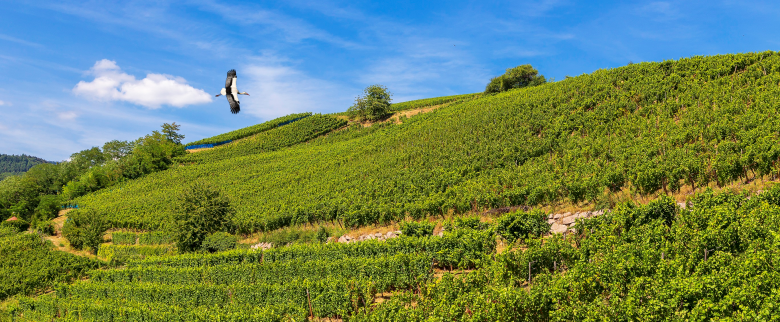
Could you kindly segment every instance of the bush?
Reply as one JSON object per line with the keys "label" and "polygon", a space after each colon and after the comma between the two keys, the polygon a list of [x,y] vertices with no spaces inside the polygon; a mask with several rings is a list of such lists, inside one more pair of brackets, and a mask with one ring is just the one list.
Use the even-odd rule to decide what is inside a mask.
{"label": "bush", "polygon": [[550,226],[547,222],[547,217],[542,211],[537,209],[530,212],[518,211],[506,214],[501,217],[494,223],[493,227],[498,235],[509,241],[514,241],[520,238],[527,238],[530,236],[541,236],[549,232]]}
{"label": "bush", "polygon": [[16,227],[5,225],[0,225],[0,238],[5,237],[11,236],[16,234],[20,232],[16,229]]}
{"label": "bush", "polygon": [[218,252],[228,250],[236,248],[238,237],[224,232],[217,232],[207,236],[202,243],[201,246],[202,251],[211,253]]}
{"label": "bush", "polygon": [[420,237],[429,236],[433,235],[435,224],[431,222],[400,222],[400,229],[405,236],[416,237]]}
{"label": "bush", "polygon": [[329,233],[324,227],[320,226],[319,227],[317,231],[316,238],[320,243],[322,243],[326,242],[329,236]]}
{"label": "bush", "polygon": [[70,216],[63,226],[63,234],[74,249],[80,249],[87,247],[96,254],[100,245],[103,241],[103,236],[108,227],[101,214],[93,210],[77,210],[69,213]]}
{"label": "bush", "polygon": [[16,219],[18,220],[10,221],[3,221],[0,225],[1,226],[9,227],[13,227],[18,232],[22,232],[28,230],[30,226],[29,222],[26,221],[21,219]]}
{"label": "bush", "polygon": [[347,110],[351,117],[356,117],[362,120],[366,120],[375,121],[383,118],[389,115],[391,111],[390,104],[392,94],[387,91],[387,88],[381,85],[372,85],[364,89],[364,96],[357,98],[355,104]]}
{"label": "bush", "polygon": [[543,75],[538,75],[538,71],[529,64],[527,64],[507,69],[504,75],[498,76],[491,79],[485,90],[485,94],[503,92],[511,89],[541,85],[547,82]]}
{"label": "bush", "polygon": [[54,227],[51,222],[47,221],[39,221],[33,225],[35,230],[39,232],[50,236],[54,234]]}
{"label": "bush", "polygon": [[221,193],[221,191],[204,183],[199,182],[192,185],[184,191],[180,198],[180,208],[176,215],[176,244],[180,252],[194,251],[200,249],[203,241],[210,234],[231,228],[229,220],[234,211],[230,204],[229,199]]}
{"label": "bush", "polygon": [[487,223],[481,222],[479,216],[470,216],[468,217],[458,217],[451,220],[444,224],[444,229],[447,231],[453,231],[457,229],[463,229],[484,230],[490,227]]}

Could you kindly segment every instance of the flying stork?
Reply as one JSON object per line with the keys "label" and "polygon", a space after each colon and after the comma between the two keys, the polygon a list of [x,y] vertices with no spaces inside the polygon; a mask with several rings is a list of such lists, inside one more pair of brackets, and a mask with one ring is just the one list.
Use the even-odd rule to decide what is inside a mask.
{"label": "flying stork", "polygon": [[230,105],[231,111],[234,115],[235,114],[239,113],[240,109],[239,94],[246,95],[250,95],[245,92],[240,92],[237,90],[236,79],[237,81],[236,70],[232,69],[227,72],[227,76],[224,89],[222,87],[220,94],[218,94],[214,97],[218,97],[222,95],[225,95]]}

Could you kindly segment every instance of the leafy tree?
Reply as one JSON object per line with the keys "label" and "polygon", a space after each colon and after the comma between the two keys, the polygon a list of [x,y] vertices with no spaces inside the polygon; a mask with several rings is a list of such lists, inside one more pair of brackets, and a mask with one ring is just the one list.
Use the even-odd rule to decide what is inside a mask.
{"label": "leafy tree", "polygon": [[61,200],[59,196],[55,195],[46,195],[41,197],[37,207],[36,207],[34,215],[34,221],[47,221],[52,219],[56,217],[60,209]]}
{"label": "leafy tree", "polygon": [[176,144],[181,144],[182,138],[183,140],[185,136],[183,134],[179,134],[178,132],[181,126],[174,122],[171,124],[165,122],[162,126],[162,131],[165,135],[168,140]]}
{"label": "leafy tree", "polygon": [[63,226],[63,234],[70,243],[73,248],[80,249],[87,247],[95,254],[103,240],[103,236],[109,227],[104,219],[104,215],[92,209],[87,210],[77,210],[69,213],[69,218]]}
{"label": "leafy tree", "polygon": [[354,117],[364,120],[375,121],[383,118],[389,115],[390,113],[391,98],[392,94],[388,92],[387,88],[381,85],[372,85],[363,90],[363,96],[357,97],[354,105],[347,110]]}
{"label": "leafy tree", "polygon": [[131,179],[136,178],[149,173],[165,170],[172,164],[175,157],[186,154],[184,147],[180,144],[175,143],[158,131],[153,131],[153,133],[144,137],[139,139],[136,143],[132,154],[128,157],[120,160],[120,167],[124,176]]}
{"label": "leafy tree", "polygon": [[194,251],[201,248],[201,244],[208,235],[216,232],[225,230],[230,228],[230,218],[233,214],[235,210],[230,206],[230,201],[220,190],[202,182],[196,182],[187,188],[179,198],[180,204],[175,220],[175,234],[177,235],[176,242],[178,249],[182,252]]}
{"label": "leafy tree", "polygon": [[508,68],[504,75],[498,76],[491,79],[490,83],[486,87],[485,94],[503,92],[512,89],[540,85],[546,83],[546,78],[542,75],[538,75],[538,71],[528,64],[512,68]]}
{"label": "leafy tree", "polygon": [[113,141],[106,142],[103,146],[102,149],[106,159],[109,160],[117,160],[130,154],[133,150],[135,143],[130,141],[111,140]]}

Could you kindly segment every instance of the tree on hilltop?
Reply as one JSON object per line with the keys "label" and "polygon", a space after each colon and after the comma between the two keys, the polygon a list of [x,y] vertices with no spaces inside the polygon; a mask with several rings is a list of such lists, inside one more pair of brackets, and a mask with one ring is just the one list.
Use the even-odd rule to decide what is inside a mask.
{"label": "tree on hilltop", "polygon": [[546,83],[546,78],[542,75],[538,75],[538,71],[529,64],[507,69],[504,75],[499,76],[492,78],[490,82],[486,87],[485,92],[486,94],[503,92],[511,89],[527,87],[540,85]]}
{"label": "tree on hilltop", "polygon": [[348,109],[351,117],[356,117],[361,120],[376,121],[388,116],[390,113],[391,98],[392,94],[388,92],[387,87],[380,85],[372,85],[363,90],[363,94],[365,95],[357,97],[354,105]]}

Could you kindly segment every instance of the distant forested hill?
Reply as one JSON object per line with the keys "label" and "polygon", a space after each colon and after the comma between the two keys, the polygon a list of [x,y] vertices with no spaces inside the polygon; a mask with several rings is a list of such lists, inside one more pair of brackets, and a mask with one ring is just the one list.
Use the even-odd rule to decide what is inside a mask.
{"label": "distant forested hill", "polygon": [[37,157],[25,155],[14,155],[0,154],[0,181],[11,175],[20,174],[28,170],[38,164],[50,162]]}

